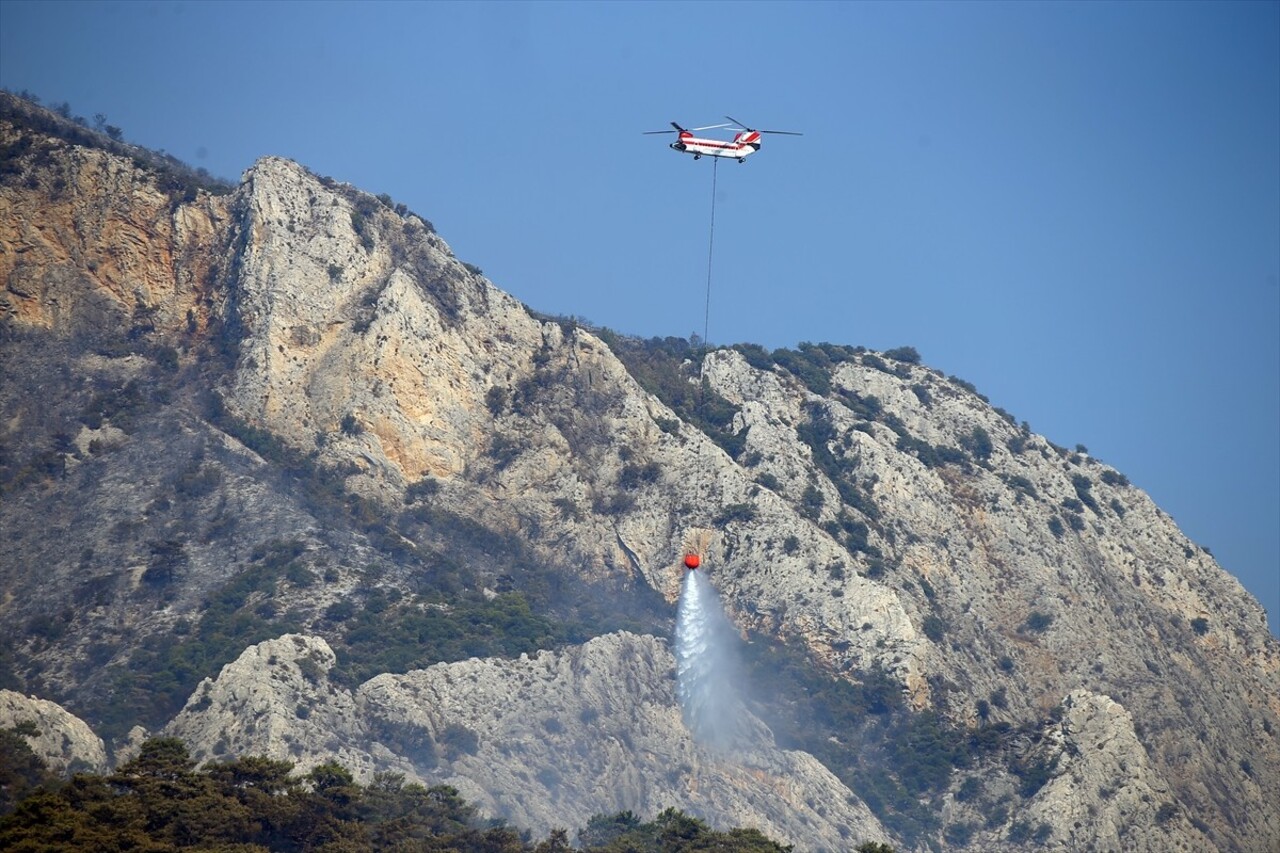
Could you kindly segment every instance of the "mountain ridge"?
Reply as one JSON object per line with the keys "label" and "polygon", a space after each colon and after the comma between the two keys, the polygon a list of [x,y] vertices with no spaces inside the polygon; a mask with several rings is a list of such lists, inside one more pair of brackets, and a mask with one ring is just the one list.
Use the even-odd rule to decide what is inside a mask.
{"label": "mountain ridge", "polygon": [[[676,599],[681,543],[696,530],[713,530],[709,569],[735,622],[752,636],[798,647],[837,681],[867,687],[881,671],[902,688],[909,707],[976,738],[1026,726],[1040,739],[1021,755],[1010,744],[985,774],[959,765],[904,790],[930,803],[931,818],[889,820],[898,841],[995,849],[1022,834],[1010,808],[1020,803],[1050,826],[1049,845],[1127,843],[1116,827],[1140,827],[1156,850],[1205,839],[1225,850],[1280,836],[1280,815],[1265,801],[1265,782],[1280,773],[1275,734],[1280,657],[1259,605],[1122,475],[1092,458],[1055,447],[904,348],[893,356],[825,343],[786,350],[669,348],[643,386],[609,343],[614,334],[538,317],[454,257],[426,221],[276,157],[259,161],[230,195],[164,194],[143,167],[108,152],[36,137],[11,122],[0,133],[7,150],[0,235],[6,378],[5,530],[24,533],[3,567],[7,589],[30,609],[0,609],[0,618],[20,657],[14,676],[58,698],[74,698],[78,660],[97,661],[98,680],[166,637],[203,637],[221,591],[248,577],[257,585],[225,599],[232,618],[260,621],[246,646],[298,631],[344,637],[343,603],[404,608],[441,576],[457,572],[462,590],[530,589],[549,603],[565,596]],[[1105,719],[1142,774],[1102,760],[1080,771],[1084,784],[1022,785],[1031,769],[1067,760],[1035,755],[1062,725],[1051,717]],[[82,517],[58,525],[59,537],[28,534],[36,517],[62,518],[73,503],[94,507],[110,524]],[[450,562],[454,546],[471,556],[519,553],[512,567]],[[1112,815],[1095,832],[1059,823],[1059,814]],[[663,632],[660,604],[636,604],[648,631]],[[151,477],[145,459],[165,445],[171,458]],[[216,674],[209,658],[181,661],[188,673]],[[169,686],[173,699],[189,696],[191,674]],[[622,618],[619,605],[590,634]],[[121,674],[107,696],[131,687]],[[39,584],[27,567],[49,565]]]}

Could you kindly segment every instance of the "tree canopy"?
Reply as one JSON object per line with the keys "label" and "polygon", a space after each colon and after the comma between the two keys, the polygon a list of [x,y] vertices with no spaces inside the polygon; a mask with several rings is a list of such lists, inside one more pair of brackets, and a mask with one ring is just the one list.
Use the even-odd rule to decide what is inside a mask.
{"label": "tree canopy", "polygon": [[567,830],[556,830],[539,843],[499,821],[485,820],[451,787],[406,783],[402,774],[380,773],[367,785],[358,784],[350,770],[332,760],[296,776],[293,763],[250,755],[197,768],[182,740],[157,737],[144,743],[138,756],[108,775],[78,774],[63,784],[46,777],[0,819],[0,849],[15,851],[140,851],[150,853],[190,850],[224,853],[354,853],[366,851],[484,851],[490,853],[679,853],[683,851],[742,851],[746,853],[782,853],[793,848],[776,843],[754,829],[713,830],[703,821],[671,807],[646,823],[630,812],[594,816],[580,832],[581,848],[571,847]]}

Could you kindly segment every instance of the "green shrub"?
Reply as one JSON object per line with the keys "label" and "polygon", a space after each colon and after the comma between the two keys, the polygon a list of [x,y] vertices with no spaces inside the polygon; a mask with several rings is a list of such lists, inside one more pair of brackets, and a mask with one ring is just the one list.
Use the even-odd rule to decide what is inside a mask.
{"label": "green shrub", "polygon": [[510,401],[510,393],[508,389],[502,386],[494,385],[486,393],[486,405],[491,414],[496,417],[500,415],[506,408]]}
{"label": "green shrub", "polygon": [[335,622],[344,622],[356,614],[356,606],[350,599],[343,599],[328,606],[325,611],[325,617],[328,621]]}
{"label": "green shrub", "polygon": [[773,352],[772,359],[776,364],[784,368],[803,383],[810,391],[819,396],[830,395],[832,387],[828,369],[812,351],[806,352],[781,348]]}
{"label": "green shrub", "polygon": [[799,349],[826,366],[832,366],[848,362],[854,362],[859,353],[865,351],[865,348],[853,347],[825,342],[815,344],[807,342],[799,343]]}
{"label": "green shrub", "polygon": [[361,244],[366,251],[371,251],[375,246],[372,227],[368,223],[364,215],[354,209],[350,215],[350,220],[352,228],[359,239]]}
{"label": "green shrub", "polygon": [[911,346],[902,346],[885,351],[884,355],[891,359],[909,364],[921,364],[921,357],[917,350]]}
{"label": "green shrub", "polygon": [[1018,492],[1034,499],[1038,498],[1038,494],[1034,486],[1030,480],[1023,475],[1005,475],[1005,481]]}
{"label": "green shrub", "polygon": [[1008,839],[1011,843],[1018,844],[1022,844],[1028,841],[1031,837],[1032,829],[1029,821],[1023,819],[1019,819],[1014,822],[1009,830]]}
{"label": "green shrub", "polygon": [[932,445],[927,442],[908,435],[899,434],[896,444],[897,449],[915,457],[923,464],[931,468],[939,468],[948,464],[963,467],[967,466],[969,460],[965,453],[957,448],[951,448],[940,445]]}
{"label": "green shrub", "polygon": [[479,748],[479,740],[477,734],[472,730],[458,723],[451,723],[442,730],[439,737],[439,744],[444,750],[447,757],[451,760],[455,760],[463,755],[475,755]]}
{"label": "green shrub", "polygon": [[984,402],[990,403],[988,398],[979,392],[973,384],[954,375],[948,376],[951,382],[974,395]]}
{"label": "green shrub", "polygon": [[733,349],[741,353],[749,365],[757,370],[768,371],[772,370],[774,362],[769,352],[759,345],[753,344],[735,344]]}
{"label": "green shrub", "polygon": [[440,492],[440,481],[433,477],[427,476],[408,487],[405,498],[407,503],[415,503],[429,499]]}
{"label": "green shrub", "polygon": [[972,824],[965,822],[961,822],[951,825],[946,828],[944,832],[944,840],[949,844],[956,847],[961,847],[967,845],[971,841],[975,828]]}
{"label": "green shrub", "polygon": [[815,520],[819,517],[824,501],[824,496],[821,490],[817,488],[815,484],[809,484],[806,488],[801,498],[800,511],[803,516],[811,520]]}
{"label": "green shrub", "polygon": [[755,507],[749,503],[738,503],[725,506],[715,518],[713,524],[718,527],[723,527],[736,522],[748,523],[754,520],[756,516]]}
{"label": "green shrub", "polygon": [[1130,484],[1128,478],[1124,475],[1111,469],[1104,469],[1101,474],[1100,477],[1105,484],[1116,487],[1126,487]]}
{"label": "green shrub", "polygon": [[181,539],[170,539],[150,543],[149,547],[151,554],[148,566],[142,577],[143,581],[154,586],[163,586],[172,582],[182,570],[187,567],[189,560],[186,550],[186,542]]}
{"label": "green shrub", "polygon": [[893,375],[893,371],[881,358],[871,353],[867,353],[861,356],[861,363],[865,366]]}
{"label": "green shrub", "polygon": [[619,486],[628,489],[635,488],[643,484],[652,484],[660,478],[662,471],[661,465],[654,461],[650,461],[646,463],[629,463],[623,467],[619,477]]}
{"label": "green shrub", "polygon": [[1034,796],[1052,777],[1057,765],[1057,757],[1052,758],[1038,758],[1023,762],[1016,762],[1011,769],[1015,775],[1019,777],[1019,792],[1022,797],[1028,799]]}
{"label": "green shrub", "polygon": [[1048,629],[1054,620],[1052,614],[1045,613],[1038,611],[1033,611],[1027,618],[1024,623],[1024,628],[1037,633],[1041,633]]}
{"label": "green shrub", "polygon": [[1091,509],[1095,514],[1100,513],[1099,508],[1091,493],[1092,481],[1086,476],[1078,473],[1072,475],[1072,483],[1080,502]]}
{"label": "green shrub", "polygon": [[960,802],[968,802],[977,799],[982,790],[982,781],[977,777],[973,776],[969,776],[963,782],[955,795],[955,799]]}
{"label": "green shrub", "polygon": [[306,681],[312,684],[318,684],[324,674],[322,668],[314,658],[307,656],[308,657],[297,658],[296,663],[300,672]]}
{"label": "green shrub", "polygon": [[760,474],[756,477],[756,481],[759,485],[776,492],[781,491],[781,484],[775,475],[765,472]]}
{"label": "green shrub", "polygon": [[672,435],[678,435],[680,426],[680,421],[676,419],[670,419],[659,416],[655,418],[655,422],[659,428],[665,433]]}
{"label": "green shrub", "polygon": [[976,426],[969,435],[962,437],[960,442],[962,447],[979,462],[984,462],[989,459],[993,451],[993,444],[989,434],[982,426]]}
{"label": "green shrub", "polygon": [[869,421],[879,420],[883,413],[883,407],[881,401],[874,395],[868,394],[864,395],[854,391],[842,388],[836,390],[835,395],[838,400],[860,418]]}

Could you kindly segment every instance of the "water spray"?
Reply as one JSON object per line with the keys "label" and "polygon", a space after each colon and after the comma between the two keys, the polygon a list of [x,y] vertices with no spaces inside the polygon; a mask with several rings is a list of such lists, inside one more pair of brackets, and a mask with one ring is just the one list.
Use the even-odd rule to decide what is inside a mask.
{"label": "water spray", "polygon": [[686,573],[678,607],[675,648],[677,661],[678,693],[685,723],[695,740],[704,745],[723,751],[737,745],[741,736],[743,708],[737,685],[740,670],[737,649],[739,640],[736,630],[725,615],[715,590],[701,571],[691,570]]}

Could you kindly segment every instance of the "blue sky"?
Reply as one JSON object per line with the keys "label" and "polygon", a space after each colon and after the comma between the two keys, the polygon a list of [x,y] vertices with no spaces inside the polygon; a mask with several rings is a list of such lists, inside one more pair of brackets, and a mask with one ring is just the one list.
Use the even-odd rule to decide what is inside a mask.
{"label": "blue sky", "polygon": [[392,197],[430,220],[459,255],[537,311],[578,316],[629,334],[686,336],[703,331],[712,163],[675,154],[646,130],[717,123],[726,113],[760,127],[804,131],[804,137],[771,137],[747,164],[719,164],[709,337],[713,343],[754,342],[773,348],[806,341],[918,348],[927,364],[973,383],[994,402],[1062,446],[1082,445],[1127,475],[1259,598],[1280,633],[1280,3],[234,3],[31,3],[0,0],[0,85],[117,125],[127,138],[233,179],[262,155],[288,156],[325,175]]}

